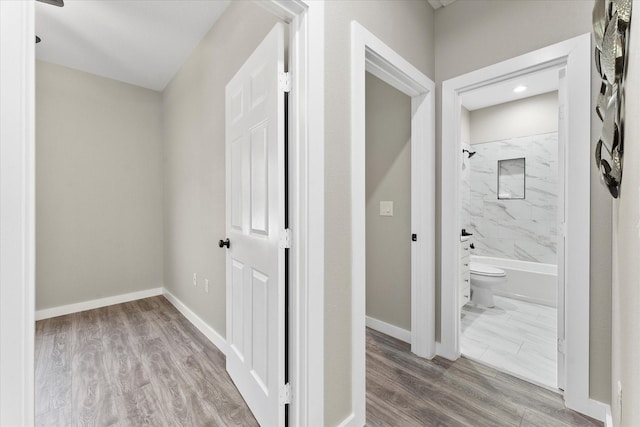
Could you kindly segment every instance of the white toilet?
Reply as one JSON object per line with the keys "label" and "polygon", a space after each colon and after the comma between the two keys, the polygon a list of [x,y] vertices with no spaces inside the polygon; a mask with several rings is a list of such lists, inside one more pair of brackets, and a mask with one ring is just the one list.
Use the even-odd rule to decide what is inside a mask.
{"label": "white toilet", "polygon": [[471,302],[483,307],[494,308],[493,288],[498,285],[505,283],[507,278],[506,274],[502,269],[489,265],[471,261],[470,267]]}

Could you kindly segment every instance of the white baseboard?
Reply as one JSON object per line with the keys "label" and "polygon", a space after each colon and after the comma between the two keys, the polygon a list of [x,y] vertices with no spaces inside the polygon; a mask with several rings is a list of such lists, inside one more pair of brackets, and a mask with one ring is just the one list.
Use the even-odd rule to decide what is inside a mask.
{"label": "white baseboard", "polygon": [[395,338],[405,342],[411,344],[411,331],[406,330],[396,326],[374,318],[366,316],[366,326],[370,328]]}
{"label": "white baseboard", "polygon": [[610,406],[606,404],[599,401],[592,399],[588,399],[588,407],[584,414],[603,422],[606,420],[607,413],[611,414],[610,413]]}
{"label": "white baseboard", "polygon": [[163,288],[159,287],[146,290],[97,299],[88,301],[40,310],[36,311],[35,316],[36,321],[50,318],[79,312],[127,302],[160,295],[163,293]]}
{"label": "white baseboard", "polygon": [[357,427],[354,425],[355,419],[355,415],[352,413],[341,422],[336,426],[338,427]]}
{"label": "white baseboard", "polygon": [[84,311],[137,300],[160,295],[164,295],[166,299],[218,348],[226,355],[227,344],[225,339],[190,309],[181,301],[168,291],[161,287],[151,289],[108,297],[35,311],[35,320],[41,320]]}
{"label": "white baseboard", "polygon": [[460,359],[461,354],[455,354],[451,351],[450,346],[446,346],[441,343],[436,341],[436,356],[442,357],[446,359],[452,361],[456,361],[459,357]]}
{"label": "white baseboard", "polygon": [[226,339],[217,332],[195,313],[190,309],[181,301],[167,290],[164,288],[164,295],[167,300],[184,316],[219,349],[222,353],[227,354],[227,344]]}
{"label": "white baseboard", "polygon": [[607,405],[605,416],[605,422],[604,420],[605,426],[606,427],[613,427],[613,422],[610,405]]}

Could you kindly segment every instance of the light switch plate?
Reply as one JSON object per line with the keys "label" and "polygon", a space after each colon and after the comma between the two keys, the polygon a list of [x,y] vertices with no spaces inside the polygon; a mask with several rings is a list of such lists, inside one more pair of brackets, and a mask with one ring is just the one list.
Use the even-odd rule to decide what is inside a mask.
{"label": "light switch plate", "polygon": [[380,216],[393,216],[393,201],[380,201]]}

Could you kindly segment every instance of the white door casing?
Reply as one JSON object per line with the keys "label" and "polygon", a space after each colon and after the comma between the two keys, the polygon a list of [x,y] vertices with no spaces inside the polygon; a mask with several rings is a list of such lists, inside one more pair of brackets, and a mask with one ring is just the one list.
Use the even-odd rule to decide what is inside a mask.
{"label": "white door casing", "polygon": [[284,384],[284,250],[278,242],[283,234],[284,200],[284,97],[278,83],[280,75],[284,73],[284,26],[277,24],[226,86],[226,118],[226,231],[230,242],[226,258],[226,332],[228,344],[227,370],[259,423],[266,426],[284,425],[284,406],[280,401],[279,394]]}
{"label": "white door casing", "polygon": [[35,267],[35,59],[33,37],[34,31],[34,2],[0,0],[0,225],[0,426],[28,426],[34,424],[34,403]]}
{"label": "white door casing", "polygon": [[289,381],[293,398],[288,411],[289,421],[292,426],[324,426],[324,357],[324,254],[325,250],[324,233],[324,96],[324,44],[324,2],[308,0],[253,0],[289,25],[288,68],[291,77],[291,89],[288,108],[288,131],[290,136],[288,149],[289,169],[289,223],[293,245],[289,251],[289,280],[296,285],[289,288]]}
{"label": "white door casing", "polygon": [[355,20],[351,22],[351,170],[352,314],[352,391],[353,411],[343,426],[363,426],[366,421],[366,359],[365,340],[366,292],[365,161],[366,143],[365,72],[370,73],[411,98],[411,233],[417,234],[417,240],[411,242],[411,351],[420,357],[431,358],[435,355],[435,85],[430,79]]}
{"label": "white door casing", "polygon": [[529,73],[562,66],[566,71],[566,95],[565,128],[567,132],[565,164],[565,221],[564,234],[565,244],[564,261],[565,330],[564,398],[567,407],[603,421],[605,405],[589,397],[590,243],[590,144],[584,142],[590,140],[590,109],[591,35],[585,34],[552,45],[442,82],[442,141],[447,142],[442,144],[441,215],[441,317],[440,342],[436,344],[437,354],[451,360],[459,359],[459,321],[460,317],[456,284],[459,283],[459,172],[461,151],[459,145],[460,97],[465,92]]}
{"label": "white door casing", "polygon": [[565,373],[565,306],[566,302],[565,295],[565,284],[566,270],[565,266],[566,234],[566,211],[565,207],[566,181],[567,143],[568,130],[566,117],[567,105],[567,75],[566,70],[563,66],[558,72],[558,164],[558,183],[557,194],[558,198],[557,223],[557,295],[557,363],[556,367],[557,375],[557,387],[564,391],[566,382]]}

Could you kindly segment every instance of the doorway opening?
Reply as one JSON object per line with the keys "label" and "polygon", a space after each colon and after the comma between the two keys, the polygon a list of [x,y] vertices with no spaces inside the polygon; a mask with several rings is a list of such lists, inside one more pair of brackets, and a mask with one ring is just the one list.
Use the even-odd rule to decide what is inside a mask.
{"label": "doorway opening", "polygon": [[411,344],[411,152],[411,98],[371,74],[366,72],[366,281],[366,326]]}
{"label": "doorway opening", "polygon": [[[559,370],[564,372],[558,380],[559,387],[564,387],[564,398],[567,407],[602,420],[604,407],[589,398],[589,301],[590,171],[590,145],[584,142],[590,140],[590,35],[586,34],[443,82],[442,87],[442,141],[444,141],[442,153],[442,194],[441,339],[438,345],[438,354],[454,361],[460,357],[460,330],[461,232],[460,179],[463,154],[460,143],[461,108],[465,94],[501,83],[512,82],[523,76],[559,69],[559,145],[564,147],[558,151],[559,174],[564,176],[563,201],[559,201],[558,244],[565,259],[558,261],[558,281],[565,284],[563,290],[559,285],[557,305],[564,313],[559,313],[557,349],[565,357],[559,358]],[[561,359],[572,361],[563,369]]]}
{"label": "doorway opening", "polygon": [[564,326],[564,306],[557,306],[564,292],[563,276],[558,277],[557,270],[563,271],[564,239],[557,234],[564,217],[560,213],[564,198],[564,171],[558,161],[564,151],[565,132],[559,112],[563,106],[559,91],[565,68],[551,68],[466,92],[461,95],[460,128],[461,171],[460,178],[461,279],[460,284],[460,350],[462,355],[536,384],[555,390],[562,388],[558,381],[564,377],[563,354],[559,354],[557,343]]}
{"label": "doorway opening", "polygon": [[[430,358],[435,354],[435,154],[434,133],[434,83],[423,74],[358,23],[353,21],[351,28],[351,109],[352,137],[351,156],[352,304],[352,402],[353,412],[349,419],[349,425],[364,425],[366,416],[366,373],[365,348],[367,252],[366,221],[366,101],[366,71],[411,98],[411,130],[410,134],[411,168],[411,235],[406,236],[411,245],[411,324],[410,333],[411,351],[419,356]],[[389,203],[382,207],[389,213]]]}

